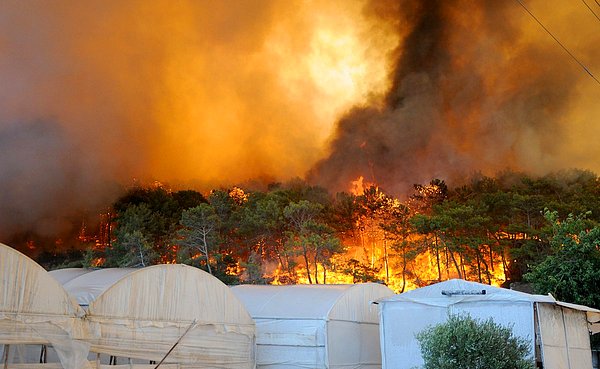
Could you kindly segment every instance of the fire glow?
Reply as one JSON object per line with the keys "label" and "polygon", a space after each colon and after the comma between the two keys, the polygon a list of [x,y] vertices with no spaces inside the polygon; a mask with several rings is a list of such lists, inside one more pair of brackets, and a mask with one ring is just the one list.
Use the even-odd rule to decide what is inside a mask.
{"label": "fire glow", "polygon": [[[376,183],[400,198],[416,184],[440,177],[457,183],[473,171],[488,174],[507,168],[538,174],[570,166],[600,171],[597,118],[600,114],[597,87],[514,2],[480,1],[361,0],[303,1],[215,2],[151,1],[42,3],[1,1],[0,6],[0,143],[0,203],[0,239],[7,241],[32,234],[58,238],[77,227],[82,213],[97,213],[135,178],[146,184],[156,179],[180,188],[208,189],[253,183],[264,185],[300,176],[333,192],[351,189],[358,196]],[[528,4],[594,72],[600,70],[598,24],[585,7],[558,0],[530,0]],[[367,234],[343,240],[349,254],[366,260],[389,259],[386,236]],[[379,276],[383,281],[397,278],[398,268],[388,261]],[[424,269],[440,256],[423,254],[414,269]],[[422,271],[417,278],[432,278]],[[326,278],[336,279],[334,270]]]}
{"label": "fire glow", "polygon": [[[420,249],[418,244],[427,244],[425,236],[414,233],[407,234],[404,240],[395,240],[381,228],[385,217],[376,212],[363,217],[359,217],[355,226],[359,233],[343,238],[344,252],[330,260],[330,268],[317,263],[316,270],[308,270],[300,261],[293,272],[295,283],[306,284],[312,283],[331,284],[342,284],[363,282],[367,281],[358,269],[368,267],[373,274],[372,280],[388,285],[392,290],[400,292],[424,286],[434,282],[456,278],[467,278],[479,275],[480,281],[498,286],[506,281],[505,271],[509,264],[504,256],[496,254],[489,245],[480,245],[487,250],[481,258],[487,258],[476,266],[465,262],[462,254],[453,251],[446,247],[437,248],[437,240],[434,244],[435,248],[421,248],[415,257],[407,257],[408,250],[398,247],[393,247],[392,244],[411,244],[412,250]],[[397,199],[386,196],[375,184],[366,182],[362,175],[350,182],[349,190],[355,197],[356,201],[364,196],[370,196],[392,208],[399,208],[404,205]],[[272,271],[263,276],[273,284],[287,284],[290,280],[289,272],[279,265]],[[423,196],[434,196],[441,189],[435,184],[420,187]],[[354,265],[348,261],[357,261]],[[313,276],[310,280],[309,273]]]}

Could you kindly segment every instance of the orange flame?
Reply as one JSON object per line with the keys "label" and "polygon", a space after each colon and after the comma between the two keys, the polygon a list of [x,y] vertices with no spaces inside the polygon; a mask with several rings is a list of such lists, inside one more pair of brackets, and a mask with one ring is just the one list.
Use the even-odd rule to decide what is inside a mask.
{"label": "orange flame", "polygon": [[[446,248],[427,246],[425,236],[408,233],[404,240],[395,240],[381,228],[381,221],[376,214],[361,218],[357,224],[358,232],[354,235],[347,236],[342,240],[346,252],[335,256],[328,267],[317,263],[317,271],[311,270],[312,283],[341,284],[369,281],[384,283],[397,293],[424,286],[438,281],[456,278],[478,280],[498,286],[506,280],[505,271],[501,255],[488,250],[483,257],[487,268],[474,266],[465,261],[462,255]],[[310,283],[305,265],[299,259],[293,276],[279,264],[272,272],[265,274],[265,278],[272,280],[271,284],[288,284],[293,283],[306,284]],[[383,201],[396,210],[403,205],[398,199],[388,197],[382,192],[378,190],[376,184],[365,182],[364,177],[360,176],[351,182],[350,189],[355,196],[363,196],[368,188],[377,189],[374,193],[378,201]],[[402,250],[402,242],[413,247],[409,250]],[[438,191],[434,186],[423,190]],[[490,250],[488,245],[480,245],[480,248]]]}

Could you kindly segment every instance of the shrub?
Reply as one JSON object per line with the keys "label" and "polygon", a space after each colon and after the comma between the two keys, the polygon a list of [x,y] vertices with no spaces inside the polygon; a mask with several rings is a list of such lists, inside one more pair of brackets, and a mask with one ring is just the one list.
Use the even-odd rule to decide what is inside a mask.
{"label": "shrub", "polygon": [[529,357],[530,351],[530,346],[528,341],[520,337],[513,336],[511,327],[505,327],[495,323],[491,318],[485,321],[473,319],[468,315],[450,315],[447,321],[427,328],[415,336],[419,342],[424,363],[424,369],[535,369],[535,364],[533,358]]}

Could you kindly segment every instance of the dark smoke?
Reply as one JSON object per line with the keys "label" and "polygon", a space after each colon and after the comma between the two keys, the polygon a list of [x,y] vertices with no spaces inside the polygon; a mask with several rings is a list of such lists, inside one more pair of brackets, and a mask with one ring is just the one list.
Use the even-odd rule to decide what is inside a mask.
{"label": "dark smoke", "polygon": [[580,73],[553,43],[524,43],[523,12],[514,2],[491,1],[445,1],[403,1],[397,6],[398,33],[406,32],[397,54],[390,89],[380,105],[357,107],[345,115],[339,122],[329,156],[317,164],[310,174],[311,179],[329,188],[347,191],[350,182],[360,176],[398,194],[404,194],[416,183],[425,183],[434,178],[441,178],[455,183],[474,172],[490,174],[506,169],[531,171],[538,174],[561,165],[558,161],[557,145],[563,132],[561,127],[563,116],[569,107]]}
{"label": "dark smoke", "polygon": [[[0,151],[2,155],[0,169],[0,183],[2,187],[0,194],[0,234],[5,242],[10,243],[11,238],[25,233],[43,237],[62,235],[73,231],[73,226],[81,225],[88,215],[97,211],[114,195],[115,187],[111,187],[102,177],[102,172],[94,172],[93,163],[87,162],[75,142],[71,141],[59,125],[53,122],[34,121],[11,125],[0,131]],[[99,192],[106,196],[98,196]]]}

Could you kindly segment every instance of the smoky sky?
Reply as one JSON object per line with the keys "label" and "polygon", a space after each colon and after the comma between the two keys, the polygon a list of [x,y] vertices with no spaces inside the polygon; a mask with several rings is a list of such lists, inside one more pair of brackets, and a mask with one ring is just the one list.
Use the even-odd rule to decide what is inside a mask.
{"label": "smoky sky", "polygon": [[[280,181],[303,176],[334,191],[349,189],[349,182],[361,176],[397,193],[433,178],[453,179],[477,170],[489,173],[508,167],[540,173],[565,166],[600,169],[595,159],[598,154],[599,90],[514,1],[292,1],[264,0],[208,1],[117,0],[63,1],[4,0],[0,3],[0,241],[8,242],[13,234],[33,232],[47,237],[74,230],[87,218],[105,209],[128,185],[159,181],[177,188],[209,189],[252,181]],[[526,2],[592,70],[600,69],[598,21],[581,5],[540,1]]]}
{"label": "smoky sky", "polygon": [[[414,183],[425,183],[436,177],[456,183],[476,172],[492,175],[506,169],[524,171],[539,175],[558,168],[590,165],[574,159],[572,152],[582,147],[593,157],[599,152],[590,141],[571,140],[571,133],[586,129],[597,137],[598,121],[592,118],[597,108],[589,104],[579,104],[592,127],[571,118],[574,106],[580,103],[580,84],[591,86],[592,96],[599,97],[598,89],[593,89],[593,83],[563,51],[535,26],[519,6],[512,2],[486,1],[404,1],[397,9],[398,27],[406,33],[396,53],[390,88],[380,104],[356,107],[340,119],[328,156],[317,164],[309,176],[329,188],[347,189],[349,183],[359,175],[397,194],[407,193]],[[588,44],[586,48],[579,50],[587,60],[593,61],[598,49]]]}
{"label": "smoky sky", "polygon": [[0,238],[7,242],[11,234],[32,232],[50,236],[78,227],[86,218],[82,214],[97,214],[132,183],[151,183],[158,181],[174,188],[192,188],[203,191],[254,180],[264,182],[285,180],[303,175],[322,155],[324,145],[335,123],[337,114],[385,87],[387,65],[381,62],[397,42],[388,25],[363,16],[363,2],[329,1],[228,0],[224,1],[108,0],[39,2],[6,0],[0,2],[0,154]]}

